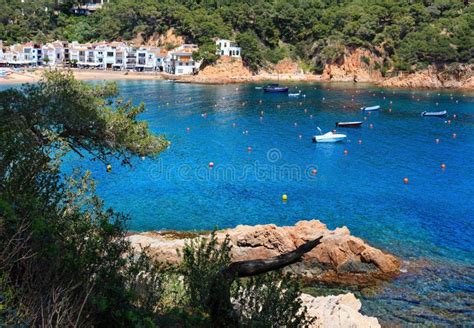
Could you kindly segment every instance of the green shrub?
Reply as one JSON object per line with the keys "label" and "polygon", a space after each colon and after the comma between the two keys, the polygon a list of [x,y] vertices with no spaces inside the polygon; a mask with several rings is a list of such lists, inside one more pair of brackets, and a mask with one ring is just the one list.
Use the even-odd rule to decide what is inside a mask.
{"label": "green shrub", "polygon": [[215,297],[215,295],[210,295],[211,288],[217,277],[221,269],[226,267],[231,263],[230,252],[230,242],[228,238],[219,243],[216,237],[216,231],[213,231],[208,238],[197,238],[193,239],[184,247],[183,252],[182,273],[184,277],[184,284],[187,294],[189,307],[205,312],[210,311],[208,306],[211,297]]}
{"label": "green shrub", "polygon": [[369,66],[371,61],[369,57],[365,56],[361,56],[360,58],[362,62],[366,64],[368,66]]}
{"label": "green shrub", "polygon": [[307,318],[307,311],[306,307],[302,308],[302,301],[298,298],[301,294],[301,286],[295,279],[289,275],[281,275],[278,271],[249,278],[242,283],[240,281],[235,288],[234,297],[239,304],[239,327],[257,328],[274,327],[279,327],[294,328],[307,327],[315,320]]}

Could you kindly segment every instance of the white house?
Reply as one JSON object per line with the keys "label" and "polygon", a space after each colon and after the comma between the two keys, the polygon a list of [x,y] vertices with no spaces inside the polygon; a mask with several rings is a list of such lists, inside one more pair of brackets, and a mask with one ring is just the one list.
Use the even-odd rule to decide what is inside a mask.
{"label": "white house", "polygon": [[64,63],[65,59],[65,50],[64,43],[60,41],[56,41],[51,43],[47,43],[46,45],[42,46],[43,54],[43,64],[45,65],[54,66],[59,65]]}
{"label": "white house", "polygon": [[218,50],[217,54],[221,56],[240,57],[241,55],[241,49],[236,43],[229,40],[219,39],[216,42],[217,48],[218,46]]}
{"label": "white house", "polygon": [[191,44],[185,44],[169,52],[167,57],[165,61],[165,71],[170,74],[179,75],[188,75],[197,73],[199,69],[201,62],[196,62],[192,56],[193,52],[197,51],[198,49],[197,45]]}

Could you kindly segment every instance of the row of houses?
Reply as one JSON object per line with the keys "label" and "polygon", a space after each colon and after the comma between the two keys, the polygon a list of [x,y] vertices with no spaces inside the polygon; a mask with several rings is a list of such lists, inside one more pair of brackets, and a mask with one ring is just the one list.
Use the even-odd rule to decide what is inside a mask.
{"label": "row of houses", "polygon": [[[201,62],[193,59],[193,53],[198,50],[198,46],[194,44],[184,44],[170,50],[158,47],[136,47],[124,42],[104,42],[81,44],[75,41],[71,42],[57,41],[41,45],[32,43],[16,44],[9,47],[3,47],[0,40],[0,66],[20,67],[57,66],[68,66],[91,69],[112,70],[157,71],[178,75],[195,74],[199,69]],[[217,54],[223,56],[240,57],[242,52],[236,44],[228,40],[216,40]]]}

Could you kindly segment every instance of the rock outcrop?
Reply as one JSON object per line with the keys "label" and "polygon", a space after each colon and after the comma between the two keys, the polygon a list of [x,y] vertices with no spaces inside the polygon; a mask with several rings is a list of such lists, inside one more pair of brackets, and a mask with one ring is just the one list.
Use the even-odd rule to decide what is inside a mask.
{"label": "rock outcrop", "polygon": [[222,83],[245,82],[251,80],[252,74],[249,69],[245,67],[241,59],[227,56],[221,56],[215,64],[207,66],[204,69],[200,70],[199,74],[189,78],[194,82],[207,83]]}
{"label": "rock outcrop", "polygon": [[370,82],[374,82],[382,80],[382,75],[380,70],[375,69],[375,65],[382,66],[382,59],[376,56],[368,50],[359,48],[354,50],[347,50],[342,59],[335,63],[325,65],[321,79],[324,81],[339,81]]}
{"label": "rock outcrop", "polygon": [[[350,235],[349,230],[345,227],[329,230],[326,225],[317,220],[298,222],[295,226],[281,227],[272,224],[252,226],[240,225],[235,228],[217,232],[218,240],[223,240],[228,234],[232,247],[231,254],[234,261],[267,258],[289,252],[307,241],[323,236],[322,243],[304,256],[302,261],[287,267],[288,270],[301,276],[308,280],[314,280],[331,283],[364,284],[369,284],[381,279],[390,279],[397,275],[400,269],[400,261],[395,257],[369,245],[359,238]],[[184,247],[186,240],[171,238],[164,233],[148,232],[128,236],[134,247],[139,248],[149,246],[149,252],[159,260],[168,263],[177,263],[181,260],[176,250]]]}
{"label": "rock outcrop", "polygon": [[395,77],[389,78],[379,83],[381,86],[388,87],[413,88],[457,88],[474,90],[474,82],[473,65],[459,65],[458,69],[453,72],[446,67],[439,69],[430,66],[428,69],[410,74],[400,74]]}
{"label": "rock outcrop", "polygon": [[300,298],[302,299],[303,305],[307,307],[308,313],[308,317],[312,318],[316,318],[315,322],[311,325],[311,328],[344,328],[348,327],[355,328],[376,328],[381,327],[377,319],[377,318],[362,315],[359,311],[361,308],[361,302],[351,293],[350,293],[333,296],[326,296],[316,297],[306,294],[302,294]]}

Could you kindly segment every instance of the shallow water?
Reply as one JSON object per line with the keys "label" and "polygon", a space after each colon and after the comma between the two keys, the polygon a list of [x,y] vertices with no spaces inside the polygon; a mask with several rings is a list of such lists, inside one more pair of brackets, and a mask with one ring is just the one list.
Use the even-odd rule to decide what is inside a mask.
{"label": "shallow water", "polygon": [[[166,135],[173,145],[156,159],[136,159],[131,169],[112,162],[113,171],[107,175],[103,164],[70,157],[65,164],[66,169],[79,165],[91,171],[98,182],[98,192],[105,200],[107,205],[130,215],[130,229],[137,230],[226,228],[241,224],[274,223],[280,225],[290,225],[301,219],[318,218],[332,228],[344,225],[355,235],[404,259],[408,271],[394,282],[361,291],[364,313],[380,316],[385,323],[466,324],[473,321],[474,242],[474,94],[381,89],[359,84],[294,84],[291,89],[301,88],[306,97],[290,98],[286,95],[264,94],[253,85],[229,85],[221,86],[178,84],[161,81],[125,81],[119,83],[122,95],[146,104],[147,110],[140,118],[148,121],[152,131]],[[325,132],[335,128],[335,121],[364,121],[363,128],[337,130],[348,135],[347,142],[339,144],[313,144],[310,139],[317,131],[317,125]],[[422,110],[435,111],[447,109],[451,123],[447,124],[446,119],[419,117]],[[360,106],[382,105],[381,111],[369,114],[360,111]],[[288,195],[287,203],[280,200],[283,193]],[[207,164],[212,161],[215,166],[211,170]],[[406,176],[409,184],[402,183]],[[446,170],[439,166],[446,163]]]}

